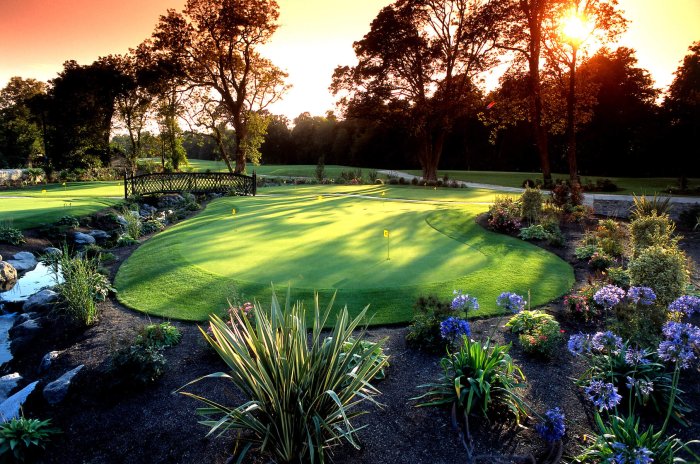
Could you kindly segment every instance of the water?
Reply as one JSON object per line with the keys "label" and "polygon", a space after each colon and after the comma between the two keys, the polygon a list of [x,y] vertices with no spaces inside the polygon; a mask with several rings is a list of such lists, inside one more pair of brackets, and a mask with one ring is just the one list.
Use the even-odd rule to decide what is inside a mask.
{"label": "water", "polygon": [[4,292],[0,292],[0,309],[3,303],[21,303],[27,300],[31,296],[43,289],[56,286],[64,281],[59,271],[58,275],[53,271],[52,267],[39,261],[35,269],[27,272],[20,278],[17,281],[15,285],[11,290]]}
{"label": "water", "polygon": [[12,313],[8,314],[0,315],[0,366],[11,360],[12,356],[10,349],[9,331],[12,327],[17,316],[17,314]]}

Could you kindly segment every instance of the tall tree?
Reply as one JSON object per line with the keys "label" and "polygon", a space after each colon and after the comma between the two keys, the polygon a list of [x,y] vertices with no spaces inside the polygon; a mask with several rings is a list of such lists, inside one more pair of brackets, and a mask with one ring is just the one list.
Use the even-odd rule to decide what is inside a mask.
{"label": "tall tree", "polygon": [[579,183],[576,147],[577,71],[579,63],[589,55],[592,48],[615,40],[626,28],[627,22],[617,7],[617,0],[566,0],[557,4],[551,16],[548,20],[543,43],[546,51],[547,63],[552,73],[557,76],[565,89],[566,100],[566,123],[567,157],[570,181],[574,183]]}
{"label": "tall tree", "polygon": [[336,67],[331,88],[337,94],[342,94],[339,104],[344,107],[346,117],[372,118],[386,121],[401,119],[414,142],[425,179],[436,179],[438,166],[451,121],[457,116],[469,110],[475,99],[475,80],[479,74],[493,67],[496,63],[497,50],[495,44],[499,33],[500,3],[494,0],[399,0],[380,11],[364,38],[353,45],[359,62],[355,67]]}
{"label": "tall tree", "polygon": [[12,77],[4,88],[0,92],[0,165],[7,167],[20,167],[31,165],[43,151],[43,140],[40,122],[33,114],[31,106],[32,100],[46,95],[47,85],[43,82],[32,79],[23,79],[19,77]]}
{"label": "tall tree", "polygon": [[692,43],[689,48],[689,52],[675,73],[675,77],[667,92],[663,105],[669,120],[671,132],[672,153],[676,153],[678,170],[676,174],[680,177],[681,188],[685,190],[688,174],[700,172],[700,164],[697,147],[697,143],[700,136],[700,41]]}
{"label": "tall tree", "polygon": [[[287,87],[284,83],[286,74],[258,53],[258,47],[267,42],[277,28],[278,6],[276,0],[188,0],[182,14],[170,9],[161,19],[153,35],[155,48],[180,63],[190,87],[205,87],[216,92],[228,115],[239,141],[245,139],[248,131],[248,116],[265,108],[280,98]],[[235,172],[245,172],[246,156],[243,145],[237,144],[235,154]]]}

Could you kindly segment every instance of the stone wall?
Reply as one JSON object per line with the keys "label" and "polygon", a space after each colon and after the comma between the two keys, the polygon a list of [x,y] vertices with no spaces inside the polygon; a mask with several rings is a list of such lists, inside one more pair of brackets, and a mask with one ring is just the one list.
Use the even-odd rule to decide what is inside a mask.
{"label": "stone wall", "polygon": [[[603,216],[619,218],[629,218],[630,210],[633,204],[633,200],[623,200],[593,199],[593,206],[595,213]],[[695,208],[700,208],[700,200],[697,201],[689,198],[679,198],[680,201],[673,201],[669,213],[672,219],[677,220],[682,212]]]}

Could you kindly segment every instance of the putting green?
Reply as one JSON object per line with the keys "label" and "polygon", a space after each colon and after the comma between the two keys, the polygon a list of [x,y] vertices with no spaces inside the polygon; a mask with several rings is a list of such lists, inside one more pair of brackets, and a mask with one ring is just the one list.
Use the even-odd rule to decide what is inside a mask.
{"label": "putting green", "polygon": [[[483,200],[493,198],[493,192],[473,190],[458,191],[363,187],[308,187],[303,189],[273,190],[280,193],[268,196],[224,198],[213,201],[202,213],[154,237],[138,249],[120,269],[115,280],[119,300],[134,309],[166,317],[191,320],[205,320],[210,312],[220,312],[235,290],[246,299],[268,300],[272,282],[277,288],[291,286],[293,297],[309,301],[316,289],[326,299],[337,289],[337,303],[357,312],[370,303],[374,325],[410,321],[413,303],[418,296],[433,293],[448,299],[455,288],[479,297],[481,308],[475,315],[496,314],[495,298],[504,290],[525,294],[530,289],[534,305],[546,303],[568,291],[573,283],[572,268],[554,255],[522,241],[483,230],[474,221],[475,216],[487,208]],[[416,196],[435,201],[398,200]]]}

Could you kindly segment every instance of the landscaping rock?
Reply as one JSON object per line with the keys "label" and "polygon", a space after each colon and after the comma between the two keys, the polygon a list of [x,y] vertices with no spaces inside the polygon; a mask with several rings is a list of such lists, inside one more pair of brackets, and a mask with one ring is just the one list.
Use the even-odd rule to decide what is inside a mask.
{"label": "landscaping rock", "polygon": [[153,216],[157,213],[158,209],[150,205],[146,204],[145,204],[141,206],[140,213],[140,217],[143,218],[148,218]]}
{"label": "landscaping rock", "polygon": [[48,256],[59,257],[61,257],[63,254],[62,250],[54,247],[48,247],[43,250],[44,254]]}
{"label": "landscaping rock", "polygon": [[29,313],[24,313],[17,316],[12,327],[17,326],[21,324],[30,320],[36,319],[40,316],[36,313],[32,312],[27,312]]}
{"label": "landscaping rock", "polygon": [[22,379],[21,375],[18,373],[13,373],[0,377],[0,402],[3,402],[10,396],[10,392],[16,388],[18,384]]}
{"label": "landscaping rock", "polygon": [[117,215],[116,217],[116,221],[120,226],[125,227],[129,224],[128,223],[126,219],[121,215]]}
{"label": "landscaping rock", "polygon": [[13,256],[13,259],[6,261],[15,268],[18,273],[29,271],[33,269],[37,266],[38,262],[35,257],[31,252],[19,252]]}
{"label": "landscaping rock", "polygon": [[70,387],[72,379],[85,367],[82,364],[77,367],[65,373],[58,379],[50,383],[44,388],[43,393],[44,397],[50,405],[54,405],[61,402],[66,396]]}
{"label": "landscaping rock", "polygon": [[35,381],[27,386],[4,401],[0,405],[0,421],[8,421],[15,418],[18,418],[20,414],[20,409],[28,397],[34,390],[39,381]]}
{"label": "landscaping rock", "polygon": [[74,240],[77,245],[88,245],[95,244],[96,240],[93,236],[79,232],[75,232],[74,235]]}
{"label": "landscaping rock", "polygon": [[169,194],[163,196],[158,203],[158,207],[161,209],[171,208],[176,207],[180,205],[185,202],[185,200],[182,195],[178,194]]}
{"label": "landscaping rock", "polygon": [[0,259],[0,291],[6,291],[11,289],[15,284],[17,280],[17,271],[13,265]]}
{"label": "landscaping rock", "polygon": [[[17,323],[10,329],[9,334],[12,339],[17,338],[35,337],[41,329],[40,325],[36,319],[29,319],[17,324]],[[18,322],[21,321],[18,317]]]}
{"label": "landscaping rock", "polygon": [[96,229],[97,230],[92,230],[88,232],[88,234],[98,241],[105,241],[109,240],[110,236],[107,232],[102,230]]}
{"label": "landscaping rock", "polygon": [[43,372],[49,369],[53,362],[59,357],[60,351],[52,351],[43,356],[39,368],[39,372]]}
{"label": "landscaping rock", "polygon": [[51,289],[44,289],[33,295],[23,304],[23,312],[36,311],[45,311],[51,309],[56,301],[58,300],[59,294]]}

